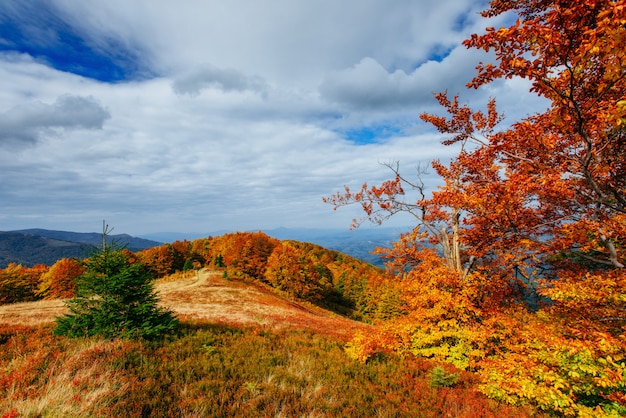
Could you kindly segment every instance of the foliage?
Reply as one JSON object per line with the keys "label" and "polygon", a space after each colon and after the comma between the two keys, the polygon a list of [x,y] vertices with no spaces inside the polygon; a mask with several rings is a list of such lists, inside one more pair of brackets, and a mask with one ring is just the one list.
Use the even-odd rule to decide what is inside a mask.
{"label": "foliage", "polygon": [[156,277],[163,277],[182,269],[182,265],[178,266],[178,262],[180,258],[180,254],[177,254],[172,244],[164,244],[164,245],[148,249],[143,251],[138,254],[138,258],[151,272]]}
{"label": "foliage", "polygon": [[276,246],[279,245],[279,240],[270,237],[262,232],[237,232],[223,235],[210,240],[210,253],[208,254],[213,265],[224,265],[229,277],[234,277],[239,276],[243,278],[248,278],[260,280],[263,278],[267,264],[267,260]]}
{"label": "foliage", "polygon": [[131,337],[156,338],[175,329],[177,322],[172,313],[157,306],[157,297],[153,290],[152,276],[149,271],[143,264],[136,262],[133,255],[128,251],[109,246],[84,261],[85,272],[76,280],[76,296],[65,303],[70,313],[57,319],[56,334],[74,337],[101,335],[108,337]]}
{"label": "foliage", "polygon": [[[501,340],[505,349],[483,361],[481,373],[483,377],[482,391],[495,399],[518,405],[531,401],[542,409],[568,416],[585,416],[594,417],[623,415],[626,411],[624,407],[624,395],[626,387],[626,342],[622,336],[617,337],[601,332],[590,330],[581,335],[579,329],[572,329],[569,318],[556,316],[550,308],[533,315],[527,315],[507,322],[506,326],[513,326],[515,330]],[[492,317],[490,326],[497,326],[496,320]]]}
{"label": "foliage", "polygon": [[39,283],[37,293],[46,299],[67,298],[71,298],[74,296],[76,279],[84,273],[84,266],[78,260],[74,259],[63,258],[50,267],[39,279]]}
{"label": "foliage", "polygon": [[197,269],[208,263],[206,255],[206,247],[209,239],[200,239],[190,242],[186,240],[182,241],[177,241],[150,248],[137,252],[136,255],[139,261],[147,266],[155,277],[164,277],[181,270]]}
{"label": "foliage", "polygon": [[481,295],[476,293],[476,287],[481,285],[483,278],[475,274],[471,275],[471,280],[462,281],[433,250],[414,246],[415,234],[406,234],[391,250],[385,251],[387,257],[391,257],[397,264],[390,263],[388,268],[392,269],[409,264],[413,264],[412,268],[397,274],[396,279],[404,313],[379,325],[379,329],[370,335],[373,340],[368,343],[370,354],[380,350],[400,351],[451,363],[462,369],[473,368],[484,353],[478,341],[481,337],[478,328],[484,317]]}
{"label": "foliage", "polygon": [[[528,217],[547,222],[555,239],[551,251],[567,251],[597,264],[622,268],[620,248],[624,226],[626,179],[624,156],[626,132],[622,122],[625,110],[619,104],[626,94],[623,41],[626,31],[626,6],[624,0],[583,4],[521,3],[515,6],[502,2],[495,2],[485,15],[491,16],[504,13],[513,8],[521,17],[513,26],[473,36],[465,44],[471,47],[493,50],[498,58],[498,65],[482,64],[472,84],[475,88],[497,78],[519,76],[533,81],[532,91],[550,100],[551,106],[547,111],[514,124],[512,128],[490,138],[487,146],[497,152],[502,163],[521,186],[528,187],[534,183],[541,186],[531,190],[541,204]],[[532,194],[522,188],[519,192]]]}
{"label": "foliage", "polygon": [[332,287],[332,274],[326,265],[330,261],[318,258],[315,254],[302,248],[298,243],[285,241],[276,247],[268,259],[268,266],[263,278],[272,286],[300,298],[316,300],[323,299]]}
{"label": "foliage", "polygon": [[31,268],[25,267],[19,264],[10,263],[6,268],[0,271],[0,305],[10,303],[33,301],[39,299],[38,288],[40,276],[48,270],[48,267],[41,265],[37,265]]}
{"label": "foliage", "polygon": [[443,366],[435,366],[429,374],[429,385],[434,388],[449,387],[454,386],[459,381],[460,377],[460,373],[447,373]]}
{"label": "foliage", "polygon": [[444,92],[435,96],[447,115],[420,115],[444,135],[443,146],[458,146],[458,154],[447,164],[436,160],[432,166],[444,183],[427,198],[420,177],[412,181],[402,175],[398,165],[389,165],[395,177],[379,186],[364,185],[357,193],[346,190],[324,199],[336,207],[360,204],[367,219],[378,223],[401,211],[414,215],[419,226],[386,253],[389,268],[400,283],[407,314],[384,324],[376,334],[357,337],[348,348],[352,354],[363,359],[378,351],[396,351],[444,360],[482,373],[484,393],[511,403],[528,402],[562,415],[611,416],[626,412],[624,361],[626,320],[624,290],[626,249],[626,65],[626,0],[581,2],[493,0],[482,16],[491,17],[512,13],[519,19],[509,28],[487,28],[485,33],[472,35],[464,45],[494,52],[496,63],[481,63],[470,87],[478,88],[498,79],[521,77],[532,81],[532,92],[548,99],[549,109],[497,130],[502,118],[491,99],[485,112],[474,110]]}

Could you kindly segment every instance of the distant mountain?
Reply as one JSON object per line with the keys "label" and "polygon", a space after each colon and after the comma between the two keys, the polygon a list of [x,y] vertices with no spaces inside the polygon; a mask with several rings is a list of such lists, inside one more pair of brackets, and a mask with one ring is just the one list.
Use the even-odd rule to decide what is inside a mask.
{"label": "distant mountain", "polygon": [[[48,230],[42,229],[27,229],[25,230],[10,231],[28,235],[37,236],[59,240],[85,244],[100,247],[102,246],[102,233],[82,233],[63,231]],[[120,245],[126,245],[130,251],[136,251],[154,247],[163,244],[160,242],[131,236],[127,234],[118,234],[116,235],[107,235],[109,244],[114,242]]]}
{"label": "distant mountain", "polygon": [[11,263],[19,264],[30,267],[37,264],[51,265],[58,260],[62,258],[82,258],[94,247],[90,245],[73,242],[52,239],[40,236],[28,235],[18,232],[0,232],[0,268],[5,268]]}
{"label": "distant mountain", "polygon": [[159,232],[146,234],[142,234],[141,237],[148,240],[152,240],[165,243],[172,243],[176,241],[185,241],[183,240],[192,241],[201,238],[206,238],[210,236],[219,236],[229,232],[235,232],[233,231],[225,231],[221,232],[205,233],[190,232],[186,233],[174,232]]}
{"label": "distant mountain", "polygon": [[[61,258],[85,258],[93,248],[102,247],[102,235],[97,233],[81,233],[62,231],[55,231],[40,229],[28,229],[24,230],[0,232],[0,268],[4,268],[10,263],[15,263],[31,267],[37,264],[51,265]],[[127,245],[128,250],[135,251],[161,245],[159,242],[138,238],[125,234],[108,236],[108,243],[115,242],[121,245]]]}

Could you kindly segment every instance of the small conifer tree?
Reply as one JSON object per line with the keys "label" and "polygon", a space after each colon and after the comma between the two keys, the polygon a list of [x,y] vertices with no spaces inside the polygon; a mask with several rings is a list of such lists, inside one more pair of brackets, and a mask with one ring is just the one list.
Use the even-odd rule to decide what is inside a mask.
{"label": "small conifer tree", "polygon": [[65,303],[71,313],[56,318],[57,326],[55,334],[73,337],[100,335],[108,338],[119,337],[132,338],[139,337],[150,339],[157,338],[175,329],[178,323],[172,312],[157,306],[158,299],[154,292],[152,275],[147,267],[133,260],[132,254],[114,243],[106,245],[107,226],[103,230],[103,248],[83,261],[86,270],[77,280],[75,297]]}

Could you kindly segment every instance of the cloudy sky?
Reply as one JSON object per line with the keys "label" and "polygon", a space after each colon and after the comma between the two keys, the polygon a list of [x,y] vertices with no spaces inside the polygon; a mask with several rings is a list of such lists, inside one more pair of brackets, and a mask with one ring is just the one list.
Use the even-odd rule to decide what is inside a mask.
{"label": "cloudy sky", "polygon": [[[471,0],[236,0],[230,1],[208,0],[2,0],[0,8],[0,230],[43,228],[97,233],[104,218],[117,232],[138,235],[163,231],[194,232],[269,229],[279,227],[348,228],[352,218],[360,214],[355,207],[334,211],[320,199],[347,186],[358,187],[365,181],[374,184],[390,177],[390,170],[379,163],[398,161],[407,174],[432,160],[449,158],[456,151],[439,145],[440,137],[417,118],[421,112],[439,112],[432,94],[444,90],[479,108],[493,95],[510,120],[538,110],[542,103],[528,94],[528,85],[522,80],[506,80],[475,91],[465,89],[477,63],[492,57],[460,46],[462,40],[485,27],[504,25],[509,16],[489,23],[478,15],[486,2]],[[427,185],[435,188],[438,180],[426,175]],[[411,222],[400,217],[395,223]]]}

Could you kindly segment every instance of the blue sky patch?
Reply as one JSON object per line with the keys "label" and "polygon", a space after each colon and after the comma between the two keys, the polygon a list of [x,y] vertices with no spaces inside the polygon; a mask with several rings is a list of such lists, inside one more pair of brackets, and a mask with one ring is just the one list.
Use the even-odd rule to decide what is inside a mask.
{"label": "blue sky patch", "polygon": [[346,139],[359,145],[363,145],[377,143],[384,139],[401,134],[402,130],[398,127],[390,124],[383,124],[379,125],[367,126],[339,131]]}
{"label": "blue sky patch", "polygon": [[432,49],[429,55],[428,60],[432,61],[441,62],[447,57],[449,56],[452,51],[453,51],[454,47],[451,47],[442,45],[438,45],[438,46]]}
{"label": "blue sky patch", "polygon": [[128,80],[149,78],[152,74],[141,62],[139,52],[130,50],[119,40],[109,38],[99,39],[97,43],[66,22],[60,14],[47,2],[39,1],[29,2],[9,1],[0,8],[0,51],[26,53],[58,70],[105,82],[116,82]]}

